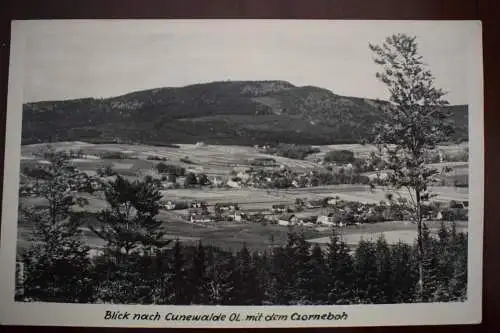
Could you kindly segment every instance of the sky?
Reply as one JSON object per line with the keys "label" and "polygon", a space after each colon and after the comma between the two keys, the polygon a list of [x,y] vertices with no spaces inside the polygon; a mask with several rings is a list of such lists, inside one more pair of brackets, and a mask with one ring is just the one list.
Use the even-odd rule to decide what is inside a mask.
{"label": "sky", "polygon": [[447,100],[452,104],[467,104],[466,67],[469,25],[463,22],[443,21],[348,21],[212,20],[142,20],[115,20],[83,21],[31,21],[23,25],[25,40],[24,59],[23,102],[91,97],[99,98],[115,96],[139,90],[163,87],[175,87],[205,82],[228,80],[284,80],[298,86],[310,85],[323,87],[341,95],[386,99],[388,95],[385,86],[374,77],[380,66],[375,64],[367,43],[380,43],[392,33],[406,33],[417,37],[420,53],[436,78],[436,85],[448,91]]}

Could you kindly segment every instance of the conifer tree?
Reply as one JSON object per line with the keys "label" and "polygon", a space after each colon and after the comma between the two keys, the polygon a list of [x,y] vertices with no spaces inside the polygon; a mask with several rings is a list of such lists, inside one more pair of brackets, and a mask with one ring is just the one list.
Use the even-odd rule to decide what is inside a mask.
{"label": "conifer tree", "polygon": [[272,255],[270,259],[271,263],[269,283],[269,287],[266,291],[266,305],[287,305],[292,299],[290,292],[291,277],[294,276],[289,274],[290,270],[289,263],[290,259],[287,255],[287,253],[283,247],[275,247],[272,252]]}
{"label": "conifer tree", "polygon": [[418,277],[418,267],[412,247],[406,243],[398,242],[391,247],[391,266],[392,276],[390,282],[394,285],[393,303],[409,303],[415,301],[415,288]]}
{"label": "conifer tree", "polygon": [[457,233],[455,223],[452,227],[450,243],[450,252],[455,254],[454,259],[452,278],[450,279],[449,286],[450,301],[465,301],[467,298],[468,266],[468,241],[467,234],[463,232]]}
{"label": "conifer tree", "polygon": [[253,260],[255,264],[255,272],[259,286],[259,296],[257,297],[259,301],[258,304],[261,305],[269,304],[268,293],[271,287],[271,280],[272,260],[272,256],[269,255],[267,249],[261,253],[255,251],[253,255]]}
{"label": "conifer tree", "polygon": [[189,289],[188,290],[191,305],[192,304],[200,304],[198,305],[208,304],[208,287],[209,279],[207,269],[207,257],[205,248],[200,241],[198,245],[194,250],[191,255],[190,262],[190,267],[188,271],[187,284]]}
{"label": "conifer tree", "polygon": [[312,303],[311,294],[311,277],[312,268],[310,260],[310,244],[305,240],[305,236],[302,232],[296,235],[296,236],[293,254],[289,259],[294,259],[294,270],[293,274],[294,278],[293,280],[294,284],[293,289],[295,292],[293,304],[307,305]]}
{"label": "conifer tree", "polygon": [[313,248],[311,253],[309,267],[310,267],[309,274],[309,283],[308,298],[312,304],[325,304],[327,298],[328,282],[328,278],[324,254],[320,246],[317,243]]}
{"label": "conifer tree", "polygon": [[253,255],[253,261],[255,265],[256,274],[256,278],[258,283],[258,294],[256,297],[257,302],[256,305],[262,305],[267,303],[266,295],[267,295],[266,291],[269,290],[270,286],[271,267],[269,258],[267,250],[260,253],[255,251]]}
{"label": "conifer tree", "polygon": [[159,210],[162,196],[157,187],[151,180],[137,181],[132,182],[117,174],[116,180],[109,182],[105,189],[105,196],[109,207],[101,211],[97,217],[97,225],[89,227],[96,235],[106,241],[109,249],[116,255],[117,259],[122,258],[122,254],[127,255],[141,247],[145,250],[164,247],[170,243],[170,240],[163,238],[165,234],[163,230],[161,221],[155,220]]}
{"label": "conifer tree", "polygon": [[238,274],[236,260],[232,253],[228,252],[219,252],[214,258],[213,264],[208,267],[210,268],[208,283],[208,304],[219,305],[228,305],[235,304],[236,292],[239,287],[235,284],[237,280],[236,275]]}
{"label": "conifer tree", "polygon": [[437,246],[436,253],[437,266],[436,273],[436,281],[438,284],[438,288],[436,292],[435,299],[437,301],[445,301],[450,299],[450,282],[453,277],[454,269],[454,265],[456,261],[456,254],[452,248],[450,233],[444,223],[442,221],[438,233],[438,241],[434,244]]}
{"label": "conifer tree", "polygon": [[354,273],[354,262],[347,245],[340,237],[335,229],[332,229],[332,235],[328,244],[326,260],[327,278],[327,304],[348,304],[358,302],[355,290],[356,277]]}
{"label": "conifer tree", "polygon": [[183,253],[183,248],[179,240],[176,240],[172,252],[171,250],[168,266],[168,270],[166,273],[166,280],[165,282],[167,291],[166,304],[184,305],[189,304],[187,289],[188,284],[187,277],[187,273],[186,260]]}
{"label": "conifer tree", "polygon": [[393,303],[394,295],[394,285],[392,282],[392,273],[393,273],[391,265],[391,252],[388,244],[383,234],[377,239],[375,246],[376,255],[375,259],[377,268],[378,286],[378,294],[376,297],[376,302],[382,304],[386,304]]}
{"label": "conifer tree", "polygon": [[[438,258],[439,254],[439,248],[437,240],[432,237],[428,228],[425,224],[422,229],[422,243],[424,251],[424,255],[422,264],[423,274],[423,291],[419,296],[421,297],[416,300],[423,302],[431,302],[436,301],[442,298],[440,294],[446,291],[440,287],[439,274],[439,262]],[[417,258],[418,256],[418,244],[417,246]]]}
{"label": "conifer tree", "polygon": [[21,208],[19,214],[19,224],[32,224],[34,228],[33,244],[21,256],[24,264],[25,276],[23,287],[24,297],[32,300],[52,302],[90,302],[93,298],[93,284],[88,253],[89,247],[84,245],[77,221],[71,218],[73,205],[85,205],[84,200],[79,200],[76,192],[71,190],[71,183],[79,173],[77,169],[69,164],[67,157],[63,154],[51,149],[44,155],[48,162],[44,168],[45,178],[36,189],[36,194],[47,201],[47,206],[42,208],[30,209]]}
{"label": "conifer tree", "polygon": [[260,300],[259,299],[260,293],[259,286],[259,282],[257,279],[257,272],[253,261],[249,251],[245,243],[241,250],[236,255],[238,275],[237,276],[238,280],[237,283],[237,303],[243,305],[252,305],[259,304]]}
{"label": "conifer tree", "polygon": [[378,297],[380,288],[379,285],[378,271],[377,263],[375,259],[377,254],[376,248],[373,242],[361,239],[355,253],[355,260],[354,269],[358,302],[365,304],[376,304],[380,302]]}

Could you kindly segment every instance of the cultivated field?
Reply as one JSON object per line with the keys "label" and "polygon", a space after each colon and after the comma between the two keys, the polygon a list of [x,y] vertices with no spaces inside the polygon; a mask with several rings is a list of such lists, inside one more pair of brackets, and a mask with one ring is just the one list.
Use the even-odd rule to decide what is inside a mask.
{"label": "cultivated field", "polygon": [[[360,144],[339,144],[335,145],[331,145],[313,146],[321,151],[314,154],[309,155],[306,159],[312,161],[320,159],[322,160],[326,153],[332,150],[349,150],[353,152],[355,156],[361,158],[368,157],[371,152],[377,152],[377,147],[373,145],[369,144],[362,145]],[[456,153],[462,151],[468,147],[468,143],[460,143],[462,144],[442,145],[438,146],[437,148],[445,153]]]}
{"label": "cultivated field", "polygon": [[[209,175],[227,175],[235,168],[249,166],[248,161],[260,157],[270,157],[270,155],[260,153],[254,147],[236,146],[204,145],[199,145],[179,144],[179,148],[138,145],[98,144],[92,144],[78,142],[74,143],[57,143],[51,144],[55,149],[66,150],[71,149],[76,150],[80,149],[86,154],[93,156],[97,156],[101,153],[106,152],[120,152],[129,156],[133,159],[118,162],[122,164],[122,168],[129,169],[136,167],[137,159],[145,161],[150,156],[155,156],[163,158],[167,158],[167,162],[173,164],[185,167],[186,169],[199,172],[203,172]],[[310,161],[297,160],[276,156],[272,156],[278,164],[283,165],[299,172],[317,168],[316,164]],[[47,145],[43,144],[36,144],[22,147],[22,155],[26,158],[33,158],[33,154]],[[102,164],[103,161],[93,159],[88,161],[82,160],[77,160],[76,163],[90,166],[98,164]],[[184,163],[179,160],[187,156],[192,163]],[[152,166],[158,161],[147,161],[148,165]]]}
{"label": "cultivated field", "polygon": [[[146,160],[151,156],[167,157],[166,163],[182,166],[189,170],[207,173],[209,175],[228,175],[234,168],[248,166],[247,161],[257,157],[269,157],[252,147],[199,145],[179,145],[180,148],[146,146],[142,145],[92,144],[80,142],[52,143],[57,150],[82,150],[86,157],[82,159],[76,159],[72,162],[80,169],[88,173],[94,173],[100,167],[110,164],[122,175],[134,177],[141,171],[150,170],[158,161]],[[310,188],[293,188],[284,190],[246,189],[173,189],[162,191],[165,200],[205,200],[209,206],[219,202],[230,202],[237,203],[243,211],[269,210],[273,204],[284,204],[293,205],[296,199],[317,199],[337,196],[342,200],[375,203],[385,200],[389,189],[380,187],[373,189],[363,185],[333,185]],[[168,234],[172,239],[177,238],[184,242],[192,243],[201,240],[205,243],[233,249],[240,248],[243,243],[252,248],[264,249],[274,244],[279,244],[285,241],[288,229],[284,226],[241,223],[231,224],[226,223],[203,225],[188,223],[181,216],[185,211],[162,211],[158,218],[162,220]],[[357,243],[361,237],[365,239],[377,237],[382,231],[389,242],[401,241],[414,242],[415,226],[407,222],[385,222],[344,229],[344,236],[349,244]],[[437,200],[448,201],[453,200],[464,201],[469,199],[467,189],[451,187],[431,187],[432,192],[438,195]],[[312,155],[305,161],[272,156],[279,163],[300,172],[317,168]],[[375,147],[367,145],[320,146],[321,154],[334,149],[349,149],[359,155],[368,154]],[[328,228],[309,228],[303,228],[308,238],[315,243],[325,243],[330,232]],[[35,153],[47,145],[22,146],[22,163],[31,163],[37,159]],[[85,210],[96,212],[106,207],[106,201],[86,194],[90,204]],[[19,247],[27,246],[32,226],[22,224],[19,228]],[[468,175],[468,163],[460,163],[446,163],[454,168],[452,176]],[[120,152],[129,156],[129,159],[103,160],[98,157],[102,152]],[[88,243],[94,247],[101,247],[104,243],[87,229],[83,231]],[[43,199],[35,198],[22,198],[21,203],[28,206],[44,205]],[[323,210],[315,209],[298,214],[319,214]],[[394,198],[400,196],[409,198],[405,190],[394,194]],[[183,163],[179,160],[187,156],[194,164]],[[448,147],[448,149],[464,149],[460,146]],[[460,228],[466,228],[468,223],[461,223]],[[446,164],[436,164],[436,168],[441,168]],[[435,231],[438,223],[430,227]]]}
{"label": "cultivated field", "polygon": [[[369,241],[375,241],[382,235],[389,244],[394,244],[399,242],[411,244],[416,241],[416,225],[409,222],[394,221],[396,222],[385,222],[373,224],[366,224],[353,228],[341,229],[341,237],[347,244],[353,246],[359,243],[361,239]],[[432,221],[434,222],[426,222],[431,234],[436,235],[440,226],[440,222]],[[327,244],[329,241],[329,237],[310,238],[308,241],[315,244]],[[467,232],[468,227],[468,223],[464,221],[459,221],[455,223],[457,231],[463,231]]]}

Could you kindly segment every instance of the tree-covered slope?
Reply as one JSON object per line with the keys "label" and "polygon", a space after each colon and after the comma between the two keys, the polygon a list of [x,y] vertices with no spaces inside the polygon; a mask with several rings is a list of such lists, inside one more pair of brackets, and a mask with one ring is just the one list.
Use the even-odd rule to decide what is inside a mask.
{"label": "tree-covered slope", "polygon": [[[310,86],[298,87],[283,81],[226,81],[200,84],[177,88],[162,88],[140,91],[116,97],[103,99],[88,98],[72,100],[28,103],[23,106],[23,144],[52,141],[75,140],[98,142],[118,142],[156,144],[206,142],[216,144],[239,144],[244,145],[280,142],[318,144],[351,143],[369,140],[374,122],[382,119],[382,114],[377,105],[377,101],[360,98],[340,96],[326,89]],[[457,131],[451,140],[467,140],[467,106],[450,106]]]}

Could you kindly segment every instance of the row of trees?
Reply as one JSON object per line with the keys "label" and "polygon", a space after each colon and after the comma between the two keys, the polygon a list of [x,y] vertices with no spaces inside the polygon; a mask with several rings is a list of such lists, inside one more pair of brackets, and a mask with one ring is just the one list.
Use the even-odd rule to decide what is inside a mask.
{"label": "row of trees", "polygon": [[[23,273],[17,280],[17,299],[26,301],[185,304],[336,304],[421,302],[463,300],[466,296],[467,274],[467,236],[442,226],[437,240],[424,232],[424,249],[425,294],[419,298],[415,288],[418,277],[418,252],[416,246],[405,244],[389,245],[383,238],[375,242],[361,241],[353,253],[337,234],[333,233],[326,250],[307,242],[302,234],[290,230],[287,243],[265,252],[251,252],[244,246],[237,254],[200,244],[194,247],[167,240],[161,222],[156,219],[161,197],[154,183],[147,176],[144,181],[131,182],[118,176],[105,187],[105,196],[108,206],[91,220],[85,219],[85,213],[75,213],[72,207],[87,204],[77,198],[77,193],[67,190],[66,184],[74,175],[75,169],[68,164],[65,156],[55,153],[46,155],[51,164],[46,167],[50,176],[38,187],[39,195],[47,200],[48,205],[29,209],[21,209],[20,222],[30,221],[35,227],[34,244],[20,255],[19,261],[23,263]],[[80,229],[84,225],[105,242],[104,254],[92,257],[82,238]]]}
{"label": "row of trees", "polygon": [[293,159],[298,159],[303,160],[309,155],[320,152],[319,148],[315,148],[311,146],[307,145],[288,144],[284,143],[279,143],[271,147],[264,149],[265,154],[266,153]]}
{"label": "row of trees", "polygon": [[25,265],[25,281],[19,284],[17,300],[37,301],[130,304],[165,304],[280,305],[359,304],[389,304],[393,303],[462,301],[466,299],[467,289],[467,240],[466,235],[442,228],[437,240],[426,234],[425,245],[428,252],[424,267],[426,275],[424,296],[421,300],[415,288],[418,277],[416,246],[400,243],[390,246],[382,237],[376,241],[361,241],[353,254],[337,234],[333,234],[326,249],[310,245],[301,234],[291,231],[286,244],[266,252],[251,252],[245,245],[236,254],[213,247],[206,247],[200,243],[196,246],[183,246],[178,240],[171,248],[152,251],[142,255],[136,252],[123,255],[119,261],[113,252],[102,255],[91,260],[82,256],[66,257],[64,261],[50,261],[46,251],[31,258]]}

